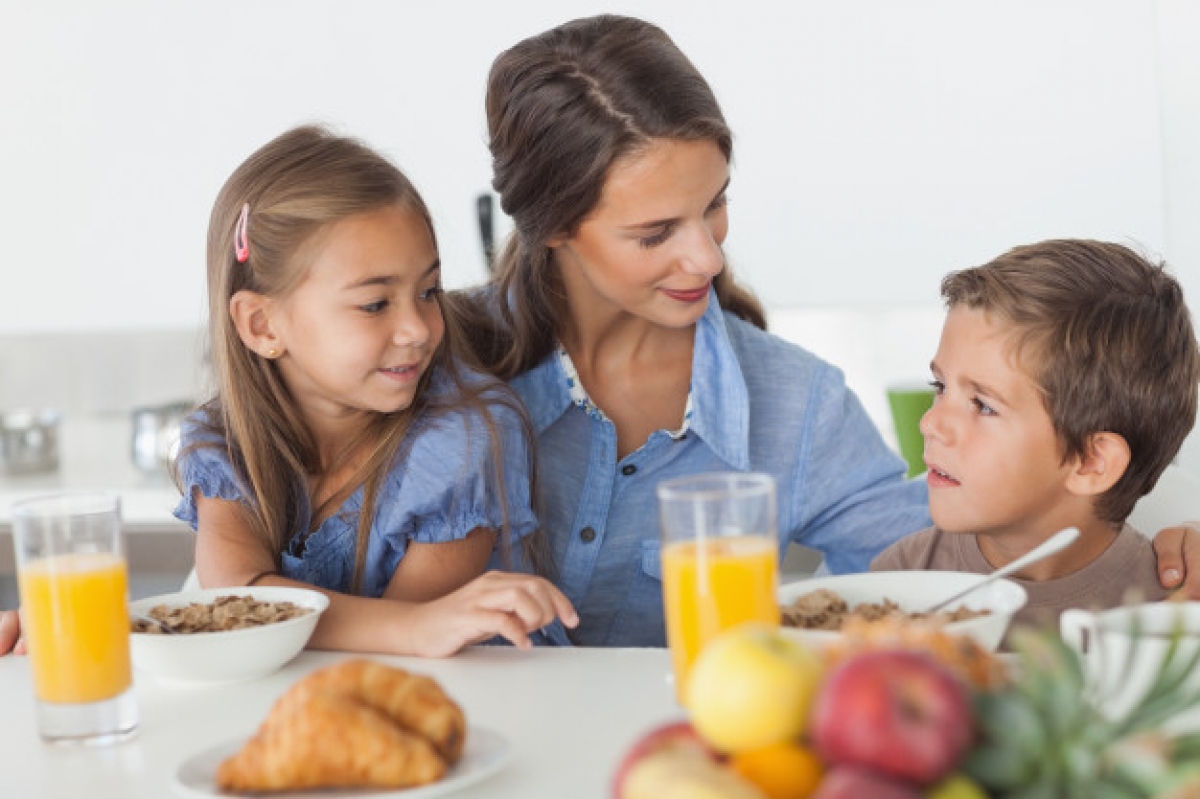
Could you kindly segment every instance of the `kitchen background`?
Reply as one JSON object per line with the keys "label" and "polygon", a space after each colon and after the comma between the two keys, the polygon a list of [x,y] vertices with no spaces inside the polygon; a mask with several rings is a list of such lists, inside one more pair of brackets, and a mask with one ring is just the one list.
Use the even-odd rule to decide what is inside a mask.
{"label": "kitchen background", "polygon": [[[63,412],[61,464],[53,473],[0,477],[0,530],[14,498],[64,487],[119,489],[139,547],[154,554],[136,566],[135,596],[173,588],[187,570],[190,539],[169,517],[174,490],[164,475],[136,470],[129,456],[134,408],[204,397],[204,241],[209,207],[226,175],[252,150],[289,126],[318,120],[368,140],[403,166],[429,202],[437,224],[447,286],[465,286],[485,279],[475,200],[490,189],[482,93],[489,62],[506,46],[567,19],[608,10],[660,22],[713,84],[736,136],[728,255],[735,270],[767,301],[772,329],[840,365],[887,438],[895,440],[883,390],[890,383],[924,381],[941,322],[936,286],[945,271],[985,261],[1012,245],[1049,237],[1086,236],[1129,242],[1167,260],[1200,311],[1200,6],[1190,0],[1022,0],[1004,3],[927,0],[781,3],[776,0],[592,2],[557,0],[402,2],[395,0],[127,0],[0,1],[0,383],[0,409],[54,407]],[[12,606],[11,563],[7,540],[0,542],[0,607]],[[1192,436],[1178,462],[1200,473],[1200,437]]]}

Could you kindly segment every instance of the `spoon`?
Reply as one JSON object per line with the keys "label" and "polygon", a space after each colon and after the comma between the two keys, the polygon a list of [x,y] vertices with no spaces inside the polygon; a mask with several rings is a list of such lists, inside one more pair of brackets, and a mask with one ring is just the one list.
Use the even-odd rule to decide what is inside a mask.
{"label": "spoon", "polygon": [[965,596],[1001,578],[1018,571],[1029,565],[1064,549],[1076,540],[1081,532],[1076,528],[1071,527],[1061,530],[1027,553],[950,597],[935,604],[923,612],[930,614],[942,609]]}
{"label": "spoon", "polygon": [[144,623],[157,628],[162,634],[172,635],[177,634],[177,631],[164,622],[154,617],[130,611],[130,615],[133,620]]}

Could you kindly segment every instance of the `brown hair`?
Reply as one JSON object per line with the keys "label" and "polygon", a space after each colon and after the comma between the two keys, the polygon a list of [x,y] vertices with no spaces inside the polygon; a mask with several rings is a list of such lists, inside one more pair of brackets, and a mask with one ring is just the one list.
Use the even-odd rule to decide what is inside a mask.
{"label": "brown hair", "polygon": [[[320,507],[309,510],[306,477],[336,468],[336,464],[322,464],[315,442],[274,361],[259,356],[243,345],[229,311],[230,298],[244,289],[272,297],[287,297],[307,276],[306,244],[330,225],[355,215],[397,205],[421,217],[434,237],[428,208],[407,178],[385,158],[357,140],[336,135],[320,127],[306,126],[287,131],[256,151],[233,172],[216,199],[210,218],[207,252],[210,351],[217,384],[215,397],[204,406],[207,429],[219,436],[249,501],[243,510],[250,527],[279,557],[298,526],[339,505],[361,485],[364,492],[359,519],[352,593],[359,591],[377,498],[390,464],[401,453],[408,431],[423,414],[464,406],[481,415],[491,435],[493,473],[500,503],[505,499],[497,432],[487,403],[504,403],[523,421],[532,456],[532,431],[519,400],[498,381],[465,380],[457,365],[464,360],[462,322],[442,305],[446,333],[430,367],[422,377],[413,403],[402,411],[378,414],[346,449],[348,453],[369,447],[369,456],[346,485]],[[235,229],[244,204],[249,204],[249,257],[243,264],[235,258]],[[435,368],[450,376],[457,390],[434,398],[426,391]],[[501,540],[507,544],[507,521]]]}
{"label": "brown hair", "polygon": [[1123,245],[1089,240],[1053,240],[1015,248],[985,265],[952,273],[941,282],[941,293],[948,307],[959,305],[997,313],[1013,326],[1015,353],[1040,389],[1066,458],[1086,455],[1090,436],[1103,430],[1121,435],[1131,449],[1131,462],[1120,480],[1096,502],[1097,515],[1116,524],[1127,519],[1138,499],[1152,489],[1195,423],[1200,379],[1200,352],[1180,284],[1158,263],[1152,263]]}
{"label": "brown hair", "polygon": [[[513,219],[514,231],[498,259],[494,281],[498,284],[498,328],[474,328],[476,349],[495,372],[506,379],[532,368],[554,348],[565,314],[565,294],[545,243],[554,235],[573,232],[597,204],[612,163],[647,146],[651,139],[712,140],[728,160],[732,154],[732,136],[711,88],[688,59],[659,27],[634,18],[604,15],[572,21],[522,41],[495,58],[488,80],[486,107],[495,188],[504,211]],[[714,281],[720,306],[765,329],[765,317],[759,303],[746,289],[736,284],[727,266]]]}

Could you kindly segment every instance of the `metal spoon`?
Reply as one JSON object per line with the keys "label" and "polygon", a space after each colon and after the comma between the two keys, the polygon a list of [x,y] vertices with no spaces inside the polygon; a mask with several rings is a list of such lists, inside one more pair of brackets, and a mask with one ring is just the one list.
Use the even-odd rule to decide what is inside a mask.
{"label": "metal spoon", "polygon": [[164,622],[151,616],[130,611],[130,616],[133,620],[144,623],[157,628],[162,634],[173,635],[178,634],[176,630]]}
{"label": "metal spoon", "polygon": [[995,571],[963,590],[931,606],[924,612],[930,614],[942,609],[976,590],[1012,573],[1019,571],[1029,565],[1064,549],[1076,540],[1081,533],[1077,528],[1071,527],[1059,531],[1029,552]]}

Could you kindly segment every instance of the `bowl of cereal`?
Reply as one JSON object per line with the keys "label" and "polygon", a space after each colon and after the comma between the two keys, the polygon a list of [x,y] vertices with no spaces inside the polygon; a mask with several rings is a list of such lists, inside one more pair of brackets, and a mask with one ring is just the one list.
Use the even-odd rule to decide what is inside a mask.
{"label": "bowl of cereal", "polygon": [[813,578],[781,585],[778,592],[784,632],[814,649],[823,650],[840,639],[842,627],[848,623],[870,622],[884,618],[920,620],[924,623],[943,625],[946,632],[970,636],[987,650],[996,651],[1004,637],[1014,614],[1027,604],[1026,590],[1013,580],[1000,579],[965,596],[959,603],[928,617],[922,611],[978,582],[984,576],[976,573],[948,571],[880,571]]}
{"label": "bowl of cereal", "polygon": [[[329,600],[318,591],[291,587],[255,586],[192,590],[131,601],[131,652],[134,668],[166,683],[195,684],[241,681],[271,674],[293,658],[304,648]],[[153,623],[136,618],[148,617]]]}

